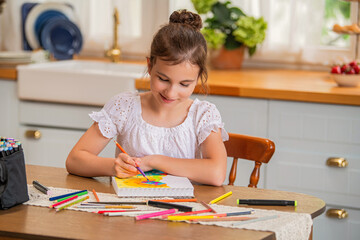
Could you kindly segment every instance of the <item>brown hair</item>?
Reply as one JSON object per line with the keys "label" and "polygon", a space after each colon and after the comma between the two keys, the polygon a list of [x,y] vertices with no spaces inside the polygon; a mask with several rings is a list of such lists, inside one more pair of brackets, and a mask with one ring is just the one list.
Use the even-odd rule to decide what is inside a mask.
{"label": "brown hair", "polygon": [[206,66],[207,48],[206,42],[200,31],[202,24],[201,18],[198,14],[185,10],[179,10],[172,13],[169,19],[169,23],[163,26],[154,36],[151,46],[150,58],[149,58],[151,68],[156,62],[157,57],[163,61],[167,61],[174,65],[187,61],[188,61],[192,64],[196,65],[200,68],[198,76],[201,80],[202,85],[206,93],[207,70]]}

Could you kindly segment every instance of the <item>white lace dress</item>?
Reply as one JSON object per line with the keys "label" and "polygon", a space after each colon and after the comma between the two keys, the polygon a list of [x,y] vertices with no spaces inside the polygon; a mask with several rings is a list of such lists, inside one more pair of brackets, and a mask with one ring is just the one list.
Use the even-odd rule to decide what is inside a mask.
{"label": "white lace dress", "polygon": [[[219,112],[215,105],[208,102],[195,99],[190,108],[187,116],[183,123],[177,126],[169,128],[155,126],[143,121],[140,97],[139,92],[125,92],[117,95],[107,102],[101,111],[88,114],[92,119],[97,122],[101,132],[106,138],[113,138],[117,135],[117,140],[130,156],[137,157],[142,157],[148,155],[158,154],[176,158],[201,158],[200,145],[209,135],[212,131],[216,132],[220,128],[223,141],[228,140],[228,135],[225,129]],[[120,150],[114,146],[116,153],[116,157]]]}

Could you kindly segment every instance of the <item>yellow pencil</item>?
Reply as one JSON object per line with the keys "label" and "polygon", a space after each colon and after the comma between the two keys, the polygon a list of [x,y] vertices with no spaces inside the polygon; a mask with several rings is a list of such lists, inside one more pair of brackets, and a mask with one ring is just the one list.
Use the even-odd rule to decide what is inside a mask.
{"label": "yellow pencil", "polygon": [[123,206],[115,205],[108,205],[104,207],[107,208],[112,208],[127,209],[131,209],[135,207],[133,206],[129,206],[121,205]]}
{"label": "yellow pencil", "polygon": [[192,220],[199,219],[206,219],[219,218],[216,216],[211,215],[201,216],[196,216],[192,215],[194,216],[169,216],[168,215],[167,220],[180,221]]}
{"label": "yellow pencil", "polygon": [[89,196],[87,196],[85,197],[70,203],[61,207],[55,210],[58,211],[59,211],[67,208],[73,205],[86,200],[87,199],[89,199]]}
{"label": "yellow pencil", "polygon": [[231,191],[227,193],[209,202],[209,204],[213,204],[231,195],[232,195],[232,191]]}

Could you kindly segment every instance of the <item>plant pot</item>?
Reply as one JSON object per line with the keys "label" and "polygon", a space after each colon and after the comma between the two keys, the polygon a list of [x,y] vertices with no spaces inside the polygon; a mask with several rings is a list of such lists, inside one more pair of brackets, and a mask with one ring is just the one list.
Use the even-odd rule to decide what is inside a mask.
{"label": "plant pot", "polygon": [[221,49],[211,52],[210,57],[210,67],[214,69],[233,70],[237,70],[241,69],[244,57],[244,55],[246,47],[242,45],[242,47],[232,50],[228,50],[223,47]]}

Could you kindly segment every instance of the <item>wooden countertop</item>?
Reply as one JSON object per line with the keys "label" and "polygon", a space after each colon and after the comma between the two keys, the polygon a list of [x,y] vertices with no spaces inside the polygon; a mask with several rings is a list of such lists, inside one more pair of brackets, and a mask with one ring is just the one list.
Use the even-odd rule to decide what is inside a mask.
{"label": "wooden countertop", "polygon": [[[231,96],[254,98],[284,100],[335,104],[355,105],[360,106],[360,87],[338,87],[327,72],[292,70],[278,70],[256,69],[243,69],[240,71],[223,71],[215,70],[209,71],[208,85],[209,87],[209,94]],[[150,84],[148,79],[137,79],[136,84],[136,88],[145,90],[149,89]],[[195,91],[200,93],[201,87],[198,86]]]}
{"label": "wooden countertop", "polygon": [[[209,90],[209,94],[241,97],[295,101],[350,105],[360,106],[360,87],[338,87],[327,72],[292,70],[247,69],[243,69],[238,71],[228,71],[210,70],[208,82]],[[0,68],[0,79],[5,79],[16,80],[17,76],[16,68]],[[148,90],[150,85],[148,79],[136,79],[136,89]],[[201,87],[197,86],[196,92],[201,92]]]}

